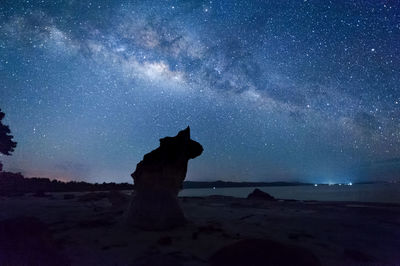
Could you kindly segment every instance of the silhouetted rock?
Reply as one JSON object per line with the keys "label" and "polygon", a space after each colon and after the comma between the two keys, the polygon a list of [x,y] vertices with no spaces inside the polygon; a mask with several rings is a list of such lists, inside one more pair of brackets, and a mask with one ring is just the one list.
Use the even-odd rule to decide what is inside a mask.
{"label": "silhouetted rock", "polygon": [[268,201],[275,201],[276,199],[272,196],[267,193],[262,191],[259,189],[254,189],[254,191],[247,196],[247,199],[265,200]]}
{"label": "silhouetted rock", "polygon": [[138,163],[135,171],[132,175],[134,182],[134,187],[135,191],[128,213],[128,219],[130,223],[141,228],[151,230],[161,230],[185,224],[185,219],[177,199],[178,193],[186,176],[188,161],[200,155],[203,150],[202,146],[197,142],[190,139],[190,128],[188,127],[181,131],[174,137],[166,137],[160,140],[160,147],[145,155],[142,161]]}
{"label": "silhouetted rock", "polygon": [[244,265],[261,266],[266,266],[270,265],[279,266],[290,266],[294,265],[301,266],[306,266],[321,265],[317,257],[310,251],[301,247],[293,245],[285,245],[285,244],[269,240],[259,239],[246,239],[224,247],[211,256],[210,261],[211,265],[216,266],[240,266]]}
{"label": "silhouetted rock", "polygon": [[70,263],[66,256],[57,248],[57,244],[53,238],[49,230],[45,224],[36,218],[30,217],[20,217],[17,218],[0,221],[0,265],[39,265],[48,266],[52,265],[65,266],[70,265]]}

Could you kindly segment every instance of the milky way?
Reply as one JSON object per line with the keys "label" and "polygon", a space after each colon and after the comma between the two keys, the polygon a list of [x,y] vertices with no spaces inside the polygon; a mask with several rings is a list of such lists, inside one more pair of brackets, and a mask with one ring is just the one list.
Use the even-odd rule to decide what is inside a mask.
{"label": "milky way", "polygon": [[131,182],[130,174],[144,154],[157,147],[159,138],[174,135],[189,124],[192,130],[192,138],[200,142],[205,149],[203,155],[190,163],[188,180],[278,181],[287,180],[318,182],[340,182],[378,180],[388,180],[399,177],[400,161],[400,1],[311,1],[74,1],[23,1],[2,0],[0,6],[0,107],[6,114],[5,124],[9,124],[18,146],[12,157],[1,157],[7,171],[20,171],[29,176],[42,176],[96,182]]}

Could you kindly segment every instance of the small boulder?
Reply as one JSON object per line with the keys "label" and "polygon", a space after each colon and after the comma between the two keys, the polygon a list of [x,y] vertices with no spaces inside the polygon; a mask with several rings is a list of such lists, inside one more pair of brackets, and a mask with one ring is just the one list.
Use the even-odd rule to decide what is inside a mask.
{"label": "small boulder", "polygon": [[261,189],[255,188],[254,191],[247,196],[247,199],[265,200],[268,201],[275,201],[276,199],[274,197],[267,193],[260,190]]}

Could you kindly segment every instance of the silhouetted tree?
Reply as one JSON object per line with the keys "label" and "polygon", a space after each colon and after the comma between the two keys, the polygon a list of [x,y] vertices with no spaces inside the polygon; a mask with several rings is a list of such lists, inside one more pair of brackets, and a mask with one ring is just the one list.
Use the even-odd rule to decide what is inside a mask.
{"label": "silhouetted tree", "polygon": [[[5,113],[0,110],[0,153],[6,155],[11,155],[11,151],[12,153],[16,147],[17,143],[13,141],[13,137],[9,128],[7,125],[3,125],[2,120],[5,116]],[[0,161],[0,171],[2,171],[2,164]]]}

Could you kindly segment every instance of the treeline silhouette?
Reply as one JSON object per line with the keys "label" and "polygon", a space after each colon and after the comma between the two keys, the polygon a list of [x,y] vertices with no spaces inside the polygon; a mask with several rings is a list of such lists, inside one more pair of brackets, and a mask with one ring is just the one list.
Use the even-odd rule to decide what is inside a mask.
{"label": "treeline silhouette", "polygon": [[[80,181],[73,181],[65,182],[57,180],[51,180],[48,178],[40,178],[38,177],[26,178],[20,173],[0,172],[0,195],[18,195],[26,193],[49,192],[72,192],[95,191],[129,190],[134,190],[134,185],[129,183],[91,183]],[[193,188],[212,188],[235,187],[256,187],[279,186],[288,186],[313,185],[308,183],[292,182],[240,182],[218,181],[211,182],[203,181],[186,181],[182,184],[184,189]]]}
{"label": "treeline silhouette", "polygon": [[81,181],[80,182],[72,181],[68,182],[64,182],[57,180],[51,180],[48,178],[39,178],[35,177],[31,178],[26,178],[20,173],[0,172],[0,195],[18,195],[26,193],[51,192],[70,192],[93,191],[100,191],[123,190],[133,190],[133,184],[125,183],[121,183],[119,184],[111,182],[112,183],[94,183],[94,184]]}
{"label": "treeline silhouette", "polygon": [[[12,152],[14,152],[15,149],[17,145],[17,142],[13,141],[13,137],[14,138],[11,134],[11,132],[9,126],[3,124],[2,120],[4,119],[5,115],[5,113],[3,113],[0,107],[0,154],[8,156],[10,156]],[[3,165],[1,161],[0,162],[0,172],[2,171]]]}

